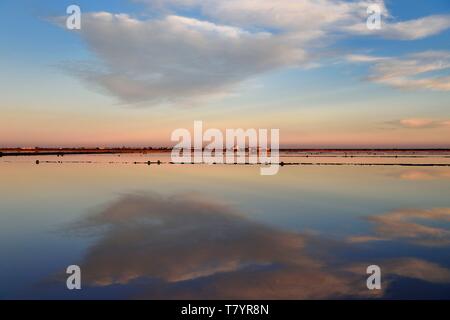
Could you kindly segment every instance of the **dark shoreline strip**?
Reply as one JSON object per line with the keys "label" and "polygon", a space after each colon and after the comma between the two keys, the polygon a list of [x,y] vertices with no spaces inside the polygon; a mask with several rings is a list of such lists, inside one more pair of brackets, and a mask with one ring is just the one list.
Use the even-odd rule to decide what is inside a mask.
{"label": "dark shoreline strip", "polygon": [[[416,155],[366,155],[362,154],[348,155],[343,155],[339,154],[335,155],[308,155],[302,154],[294,155],[290,154],[286,154],[281,156],[284,158],[349,158],[413,158],[446,158],[444,159],[450,158],[450,155],[444,154],[438,154]],[[74,155],[109,155],[107,154],[116,155],[139,154],[151,154],[149,153],[128,153],[130,152],[121,153],[107,151],[103,152],[94,152],[96,153],[88,152],[89,153],[81,152],[59,153],[53,152],[31,153],[4,153],[0,155],[0,157],[18,157],[23,156],[27,157],[34,156],[61,156],[59,157]]]}
{"label": "dark shoreline strip", "polygon": [[[419,167],[450,167],[450,164],[434,163],[416,163],[418,164],[410,163],[355,163],[345,162],[341,163],[337,162],[333,163],[307,162],[295,162],[265,163],[214,163],[210,164],[205,162],[199,163],[188,162],[182,163],[155,161],[146,161],[142,162],[134,161],[111,161],[107,162],[95,161],[47,161],[48,160],[41,161],[37,160],[35,164],[123,164],[160,165],[164,164],[175,165],[222,165],[235,166],[233,165],[261,166],[278,165],[282,167],[285,166],[396,166]],[[4,161],[6,162],[13,163],[12,161]]]}

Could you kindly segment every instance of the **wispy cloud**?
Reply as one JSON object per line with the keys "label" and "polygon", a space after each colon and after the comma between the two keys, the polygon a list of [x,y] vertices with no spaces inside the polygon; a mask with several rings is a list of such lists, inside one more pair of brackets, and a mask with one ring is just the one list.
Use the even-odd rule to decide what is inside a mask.
{"label": "wispy cloud", "polygon": [[406,119],[402,119],[397,121],[391,122],[391,124],[402,127],[407,128],[419,129],[420,128],[435,128],[450,127],[450,121],[446,120],[438,120],[423,118],[408,118]]}
{"label": "wispy cloud", "polygon": [[389,121],[383,123],[390,129],[402,128],[409,129],[435,129],[450,128],[450,120],[435,119],[427,118],[405,118],[397,120]]}
{"label": "wispy cloud", "polygon": [[401,57],[380,57],[365,55],[351,55],[347,56],[347,61],[354,63],[367,63],[371,64],[370,74],[367,79],[373,82],[382,84],[401,89],[412,90],[423,89],[437,91],[450,91],[450,77],[449,73],[450,67],[450,52],[446,51],[426,51],[412,54]]}
{"label": "wispy cloud", "polygon": [[[407,40],[415,40],[438,34],[450,27],[450,15],[433,15],[405,21],[397,21],[389,12],[384,0],[359,0],[355,1],[335,0],[305,0],[299,1],[285,0],[269,1],[247,0],[211,0],[207,1],[199,0],[134,0],[149,5],[153,9],[177,10],[177,8],[196,8],[201,10],[202,14],[211,19],[215,19],[227,24],[238,25],[248,28],[274,28],[280,31],[295,33],[306,32],[312,30],[320,30],[325,33],[336,31],[342,31],[353,34],[381,36],[388,39]],[[366,23],[367,15],[366,11],[369,6],[378,3],[383,19],[381,30],[372,31],[367,28]]]}
{"label": "wispy cloud", "polygon": [[450,15],[434,15],[412,20],[397,22],[388,21],[383,23],[381,29],[377,30],[369,30],[364,23],[361,23],[346,27],[344,29],[355,34],[368,35],[376,35],[387,39],[402,40],[416,40],[421,39],[438,34],[447,29],[450,28]]}
{"label": "wispy cloud", "polygon": [[357,54],[346,55],[346,59],[351,62],[354,62],[359,63],[357,62],[365,63],[382,61],[388,59],[388,58],[383,57],[379,57],[367,55]]}

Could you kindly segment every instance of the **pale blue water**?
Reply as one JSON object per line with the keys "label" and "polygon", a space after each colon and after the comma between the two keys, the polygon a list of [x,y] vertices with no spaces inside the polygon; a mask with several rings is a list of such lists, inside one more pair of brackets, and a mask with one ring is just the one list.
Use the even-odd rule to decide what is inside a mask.
{"label": "pale blue water", "polygon": [[[194,166],[114,164],[105,163],[117,156],[81,156],[85,159],[103,160],[96,163],[42,163],[37,166],[31,158],[0,158],[0,298],[53,298],[68,299],[91,298],[254,298],[276,299],[371,298],[450,298],[450,167],[352,166],[284,166],[276,176],[260,176],[257,166]],[[73,264],[80,265],[82,272],[82,290],[67,291],[65,268]],[[366,286],[366,267],[372,264],[380,266],[382,273],[382,290],[368,290]]]}

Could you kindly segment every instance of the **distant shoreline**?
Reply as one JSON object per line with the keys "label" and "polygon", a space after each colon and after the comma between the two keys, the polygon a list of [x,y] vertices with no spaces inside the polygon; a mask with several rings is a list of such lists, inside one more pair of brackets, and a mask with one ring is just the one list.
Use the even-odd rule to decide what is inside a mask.
{"label": "distant shoreline", "polygon": [[[0,148],[0,156],[21,156],[70,155],[108,154],[129,154],[144,153],[167,153],[172,152],[172,148],[125,148],[83,148]],[[283,148],[278,151],[281,153],[293,153],[309,155],[332,154],[357,155],[357,154],[374,155],[400,155],[404,154],[423,155],[430,155],[434,154],[445,155],[450,155],[450,148]],[[222,150],[224,153],[226,150]]]}

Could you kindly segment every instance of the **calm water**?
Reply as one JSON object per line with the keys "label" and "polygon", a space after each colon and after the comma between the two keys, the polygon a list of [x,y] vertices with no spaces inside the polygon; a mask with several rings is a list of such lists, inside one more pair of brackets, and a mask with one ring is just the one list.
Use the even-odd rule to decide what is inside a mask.
{"label": "calm water", "polygon": [[[91,298],[264,298],[268,299],[377,298],[450,298],[450,167],[354,166],[284,166],[276,176],[259,176],[259,166],[155,165],[132,164],[132,161],[153,160],[157,155],[129,155],[125,156],[90,156],[40,157],[41,163],[36,166],[34,157],[0,158],[0,298],[59,298],[68,299]],[[73,264],[80,265],[82,272],[82,291],[68,291],[65,285],[65,268]],[[372,264],[380,265],[382,273],[382,291],[369,291],[366,286],[366,267]],[[334,158],[333,162],[348,162],[349,159]],[[41,160],[60,161],[65,163],[46,163]],[[415,159],[420,163],[425,163],[430,159]],[[448,159],[438,159],[439,162],[448,163]]]}

